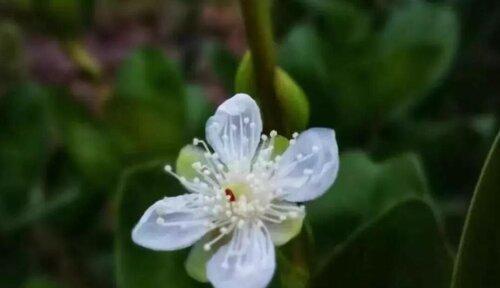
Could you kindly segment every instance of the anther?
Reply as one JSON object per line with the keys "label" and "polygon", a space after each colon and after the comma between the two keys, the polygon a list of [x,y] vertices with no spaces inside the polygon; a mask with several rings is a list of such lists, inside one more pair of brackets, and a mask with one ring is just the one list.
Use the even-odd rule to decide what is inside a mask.
{"label": "anther", "polygon": [[164,170],[167,172],[171,172],[172,170],[172,166],[167,164],[167,165],[164,166]]}
{"label": "anther", "polygon": [[270,133],[271,138],[272,137],[276,137],[277,135],[277,131],[276,130],[272,130]]}
{"label": "anther", "polygon": [[298,137],[299,135],[299,133],[298,132],[294,132],[292,135],[292,136],[294,139]]}
{"label": "anther", "polygon": [[225,192],[226,197],[228,197],[228,199],[231,203],[232,202],[236,201],[236,198],[232,190],[228,188],[226,188],[224,192]]}

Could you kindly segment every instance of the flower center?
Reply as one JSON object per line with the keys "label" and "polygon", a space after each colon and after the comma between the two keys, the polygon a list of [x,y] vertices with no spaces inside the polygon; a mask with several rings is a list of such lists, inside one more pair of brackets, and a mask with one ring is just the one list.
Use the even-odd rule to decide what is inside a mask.
{"label": "flower center", "polygon": [[254,198],[252,197],[252,193],[253,195],[251,188],[247,183],[241,182],[236,182],[230,184],[226,186],[224,190],[225,194],[230,202],[234,202],[238,200],[243,196],[244,196],[248,199]]}

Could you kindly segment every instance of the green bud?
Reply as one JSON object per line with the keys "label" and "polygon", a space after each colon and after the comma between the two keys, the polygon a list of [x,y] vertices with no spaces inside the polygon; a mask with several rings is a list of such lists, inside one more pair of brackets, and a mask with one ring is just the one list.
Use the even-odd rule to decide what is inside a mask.
{"label": "green bud", "polygon": [[[286,136],[288,136],[297,131],[301,131],[305,129],[308,123],[310,110],[309,109],[309,103],[305,94],[301,87],[291,78],[289,74],[279,67],[276,67],[275,76],[275,95],[280,103],[285,125],[285,131],[278,131]],[[242,59],[236,75],[235,84],[235,92],[240,93],[246,93],[253,96],[257,96],[252,62],[250,53],[248,51]]]}
{"label": "green bud", "polygon": [[[206,274],[206,265],[209,260],[213,255],[215,250],[205,251],[203,247],[206,241],[198,241],[191,249],[185,263],[185,268],[188,275],[194,279],[200,282],[204,283],[208,281]],[[204,239],[206,240],[206,236]]]}
{"label": "green bud", "polygon": [[181,150],[177,159],[176,164],[176,173],[180,176],[184,177],[187,179],[191,180],[198,175],[198,172],[192,167],[195,162],[199,162],[206,165],[206,161],[204,155],[204,150],[196,146],[192,145],[185,145]]}

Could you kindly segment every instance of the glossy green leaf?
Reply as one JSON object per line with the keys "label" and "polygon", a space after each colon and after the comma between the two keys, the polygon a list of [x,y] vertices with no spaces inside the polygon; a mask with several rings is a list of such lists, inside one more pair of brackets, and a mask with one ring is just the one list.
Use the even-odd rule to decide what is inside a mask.
{"label": "glossy green leaf", "polygon": [[500,218],[499,212],[500,198],[500,132],[496,138],[485,162],[472,199],[464,227],[459,249],[458,256],[455,264],[451,288],[486,287],[496,287],[500,285],[500,226],[498,222]]}
{"label": "glossy green leaf", "polygon": [[[314,284],[321,288],[327,277],[339,287],[421,287],[442,287],[448,281],[452,260],[442,235],[440,220],[434,211],[418,159],[412,155],[404,155],[379,163],[372,162],[364,153],[352,152],[341,155],[339,175],[336,183],[325,195],[308,205],[308,216],[314,230],[317,262],[313,263],[316,267]],[[401,243],[401,248],[388,241],[392,237]],[[407,279],[416,279],[413,285]],[[387,261],[380,256],[386,254]]]}
{"label": "glossy green leaf", "polygon": [[345,241],[326,253],[327,263],[320,265],[320,271],[314,279],[314,287],[381,287],[394,288],[447,287],[451,270],[452,259],[443,240],[440,227],[436,221],[434,212],[426,202],[418,199],[408,199],[387,209],[365,226],[360,228]]}
{"label": "glossy green leaf", "polygon": [[128,156],[141,159],[149,159],[160,156],[164,156],[177,151],[180,147],[186,134],[184,127],[185,123],[185,94],[184,85],[177,69],[173,63],[167,59],[161,50],[153,49],[140,49],[131,55],[119,69],[116,82],[116,93],[106,106],[106,118],[115,132],[122,140],[121,145]]}
{"label": "glossy green leaf", "polygon": [[115,241],[116,257],[116,272],[118,288],[155,288],[170,285],[177,287],[197,287],[197,282],[189,277],[182,267],[187,255],[187,249],[179,251],[163,252],[148,250],[133,243],[131,237],[131,231],[147,208],[156,201],[166,196],[171,196],[183,194],[184,190],[174,177],[166,176],[163,167],[164,163],[154,163],[130,169],[124,175],[119,187],[117,203],[117,228]]}

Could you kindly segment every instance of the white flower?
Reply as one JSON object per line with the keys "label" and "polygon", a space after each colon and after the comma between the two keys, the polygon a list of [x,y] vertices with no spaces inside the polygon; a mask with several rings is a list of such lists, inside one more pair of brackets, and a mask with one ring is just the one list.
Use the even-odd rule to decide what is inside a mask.
{"label": "white flower", "polygon": [[135,243],[154,250],[174,250],[190,246],[203,237],[205,251],[215,251],[206,265],[206,277],[217,288],[235,287],[244,288],[254,288],[265,287],[271,281],[276,265],[274,245],[282,245],[295,236],[300,230],[305,212],[304,207],[297,203],[311,200],[323,194],[334,182],[339,166],[338,151],[334,130],[324,128],[312,128],[300,134],[294,133],[287,149],[282,155],[277,156],[275,152],[278,140],[282,140],[274,130],[268,135],[262,135],[262,122],[259,108],[254,100],[246,94],[238,94],[223,103],[208,121],[206,127],[207,142],[213,149],[213,153],[204,141],[195,138],[193,144],[204,148],[203,158],[191,165],[198,175],[187,178],[172,172],[171,166],[167,165],[165,170],[179,179],[189,193],[184,195],[165,198],[154,203],[144,214],[132,232],[132,237]]}

